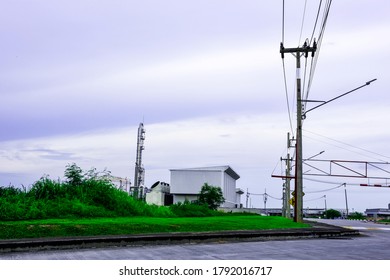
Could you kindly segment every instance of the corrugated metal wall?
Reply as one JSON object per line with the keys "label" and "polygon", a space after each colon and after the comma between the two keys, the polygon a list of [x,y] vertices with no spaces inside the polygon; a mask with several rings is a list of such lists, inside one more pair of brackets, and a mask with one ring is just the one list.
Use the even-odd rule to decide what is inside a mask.
{"label": "corrugated metal wall", "polygon": [[174,202],[175,203],[179,201],[184,201],[185,197],[192,198],[188,200],[194,200],[196,195],[200,192],[202,186],[206,183],[213,186],[221,187],[225,199],[225,203],[221,206],[226,207],[234,208],[236,205],[236,180],[226,173],[221,170],[171,170],[171,180],[170,185],[171,189],[171,193],[175,195]]}
{"label": "corrugated metal wall", "polygon": [[218,186],[222,188],[221,173],[220,171],[212,171],[190,170],[171,170],[171,184],[170,182],[171,189],[171,193],[176,194],[197,194],[200,192],[201,188],[204,184],[204,183],[208,183],[209,185]]}

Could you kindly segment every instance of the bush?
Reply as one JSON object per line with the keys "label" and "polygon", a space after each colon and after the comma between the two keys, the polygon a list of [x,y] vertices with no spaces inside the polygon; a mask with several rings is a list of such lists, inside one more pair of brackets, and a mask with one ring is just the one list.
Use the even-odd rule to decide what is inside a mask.
{"label": "bush", "polygon": [[340,212],[336,210],[332,209],[331,209],[324,211],[323,216],[323,217],[327,219],[331,219],[338,218],[342,216]]}
{"label": "bush", "polygon": [[74,163],[73,164],[69,164],[67,165],[64,173],[66,180],[67,183],[73,186],[79,186],[83,181],[84,177],[82,169]]}
{"label": "bush", "polygon": [[41,177],[38,181],[34,183],[32,187],[28,193],[28,197],[29,196],[33,197],[38,200],[41,199],[53,199],[64,196],[66,192],[65,191],[61,183],[52,180],[47,176],[43,176],[45,177]]}
{"label": "bush", "polygon": [[365,219],[365,215],[364,217],[363,213],[358,212],[354,212],[348,215],[348,219],[356,220],[360,220]]}
{"label": "bush", "polygon": [[11,186],[7,187],[0,187],[0,197],[16,197],[22,193],[22,190],[14,187],[15,186]]}
{"label": "bush", "polygon": [[205,184],[200,200],[201,204],[193,204],[188,202],[180,203],[168,207],[164,206],[149,205],[116,188],[108,178],[109,171],[97,172],[94,168],[85,173],[75,164],[67,165],[65,173],[66,180],[63,182],[51,180],[48,176],[44,176],[34,183],[32,187],[27,193],[20,189],[13,187],[0,187],[0,220],[25,220],[30,219],[99,217],[136,216],[171,217],[201,217],[218,215],[222,215],[220,212],[214,211],[221,201],[221,197],[222,193],[220,188],[211,186]]}
{"label": "bush", "polygon": [[199,196],[198,200],[199,204],[203,204],[208,206],[211,210],[216,210],[219,206],[225,202],[221,188],[219,187],[212,186],[205,183],[202,187]]}
{"label": "bush", "polygon": [[173,214],[177,216],[178,217],[202,217],[218,215],[220,213],[219,212],[211,210],[208,206],[203,204],[203,205],[192,203],[188,202],[190,201],[185,201],[184,203],[180,202],[177,203],[169,206]]}

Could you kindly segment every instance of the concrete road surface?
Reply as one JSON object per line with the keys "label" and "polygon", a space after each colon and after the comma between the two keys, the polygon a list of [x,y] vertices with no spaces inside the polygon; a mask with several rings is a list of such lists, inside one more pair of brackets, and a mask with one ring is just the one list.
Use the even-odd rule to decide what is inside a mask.
{"label": "concrete road surface", "polygon": [[362,233],[362,237],[345,237],[322,239],[308,239],[277,241],[229,242],[185,244],[170,245],[117,247],[68,250],[53,250],[43,251],[0,253],[0,259],[15,260],[390,260],[390,225],[380,225],[370,222],[339,220],[319,220],[323,222],[342,227],[357,228]]}

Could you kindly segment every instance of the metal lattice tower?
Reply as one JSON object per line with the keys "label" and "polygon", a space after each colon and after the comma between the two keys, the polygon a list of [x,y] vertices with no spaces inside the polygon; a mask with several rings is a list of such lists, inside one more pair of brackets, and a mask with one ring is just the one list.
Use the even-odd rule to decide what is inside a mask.
{"label": "metal lattice tower", "polygon": [[135,168],[134,186],[135,194],[138,198],[142,198],[143,194],[144,183],[145,171],[142,162],[142,151],[144,150],[145,130],[143,124],[144,123],[140,123],[138,130],[137,145],[137,150]]}

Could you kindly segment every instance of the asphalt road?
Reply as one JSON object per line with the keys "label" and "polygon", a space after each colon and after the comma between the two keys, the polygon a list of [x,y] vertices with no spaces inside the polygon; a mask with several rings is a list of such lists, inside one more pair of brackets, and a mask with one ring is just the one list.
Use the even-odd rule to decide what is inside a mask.
{"label": "asphalt road", "polygon": [[1,253],[0,259],[7,260],[390,260],[390,225],[380,225],[369,222],[338,220],[320,220],[323,222],[342,227],[357,228],[363,235],[359,237],[345,237],[322,239],[307,239],[276,241],[229,242],[164,245],[158,245],[100,248],[95,248],[71,250],[56,250]]}

